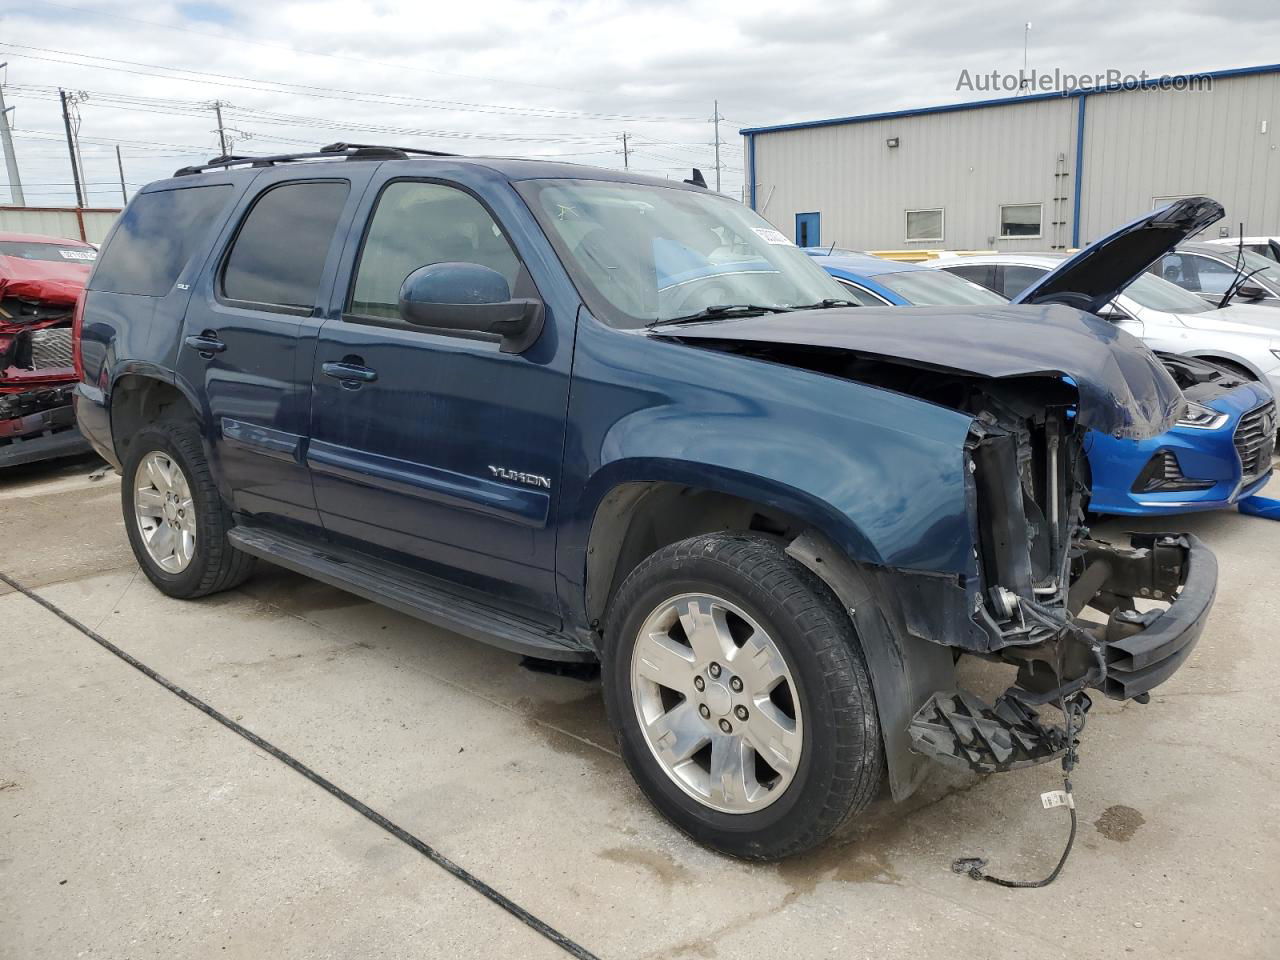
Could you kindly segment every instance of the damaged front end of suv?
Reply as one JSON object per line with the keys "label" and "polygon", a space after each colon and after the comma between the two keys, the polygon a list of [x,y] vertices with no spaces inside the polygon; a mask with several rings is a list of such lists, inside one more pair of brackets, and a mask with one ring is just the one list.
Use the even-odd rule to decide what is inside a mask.
{"label": "damaged front end of suv", "polygon": [[72,352],[73,315],[77,298],[83,288],[97,252],[82,242],[41,237],[0,234],[0,468],[88,452],[89,446],[76,428],[71,396],[77,379]]}
{"label": "damaged front end of suv", "polygon": [[[894,794],[901,800],[921,776],[920,755],[989,773],[1058,759],[1069,749],[1069,726],[1046,723],[1039,713],[1046,706],[1084,713],[1090,689],[1114,698],[1146,700],[1148,691],[1171,675],[1193,650],[1215,595],[1217,561],[1197,539],[1185,534],[1137,535],[1125,546],[1094,539],[1085,525],[1087,486],[1083,437],[1089,429],[1132,440],[1153,436],[1170,428],[1185,411],[1185,398],[1158,358],[1139,341],[1095,317],[1067,306],[841,309],[727,321],[672,330],[683,341],[913,396],[970,417],[963,458],[967,562],[949,571],[867,566],[842,578],[831,545],[799,541],[790,551],[826,580],[853,614],[871,664]],[[1015,666],[1015,681],[993,704],[957,687],[951,665],[963,653]],[[885,612],[883,629],[858,614],[872,608]],[[954,539],[957,530],[940,519],[934,529]]]}
{"label": "damaged front end of suv", "polygon": [[[1099,422],[1045,391],[1038,405],[1025,388],[1012,395],[988,387],[977,404],[964,461],[972,483],[979,582],[968,598],[981,635],[976,653],[1017,667],[1016,682],[990,706],[964,690],[936,692],[913,718],[909,731],[914,749],[936,759],[984,771],[1002,771],[1059,758],[1069,747],[1068,729],[1042,724],[1035,709],[1075,700],[1088,710],[1087,688],[1112,698],[1148,701],[1149,691],[1176,671],[1193,649],[1215,597],[1217,570],[1214,555],[1189,533],[1132,534],[1128,546],[1094,539],[1085,524],[1084,505],[1088,495],[1083,424]],[[1112,421],[1109,432],[1118,438],[1143,439],[1178,415],[1172,407],[1165,415],[1129,425]]]}

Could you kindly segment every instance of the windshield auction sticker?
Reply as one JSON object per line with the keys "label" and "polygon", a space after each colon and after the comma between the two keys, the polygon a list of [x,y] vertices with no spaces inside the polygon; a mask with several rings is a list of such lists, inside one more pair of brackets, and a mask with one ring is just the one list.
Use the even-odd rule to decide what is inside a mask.
{"label": "windshield auction sticker", "polygon": [[785,235],[773,228],[765,228],[753,227],[751,230],[767,243],[773,245],[793,245]]}
{"label": "windshield auction sticker", "polygon": [[63,259],[79,261],[92,261],[96,260],[97,252],[92,250],[70,249],[60,248],[58,252]]}

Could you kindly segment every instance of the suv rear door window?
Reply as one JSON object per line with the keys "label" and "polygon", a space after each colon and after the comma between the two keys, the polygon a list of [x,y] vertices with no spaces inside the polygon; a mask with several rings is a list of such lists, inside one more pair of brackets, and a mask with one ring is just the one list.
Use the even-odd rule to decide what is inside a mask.
{"label": "suv rear door window", "polygon": [[175,189],[139,194],[130,204],[101,254],[89,287],[93,291],[160,297],[168,293],[210,227],[219,217],[232,195],[232,186],[225,184]]}
{"label": "suv rear door window", "polygon": [[352,314],[383,319],[399,319],[399,291],[406,277],[419,267],[440,262],[477,263],[495,270],[505,278],[509,289],[515,290],[522,265],[497,224],[479,201],[462,190],[436,183],[401,181],[388,185],[377,202],[358,265],[349,309]]}
{"label": "suv rear door window", "polygon": [[221,293],[225,298],[243,303],[309,310],[315,306],[325,262],[350,188],[347,181],[299,181],[271,187],[257,199],[242,224],[233,242],[223,270]]}

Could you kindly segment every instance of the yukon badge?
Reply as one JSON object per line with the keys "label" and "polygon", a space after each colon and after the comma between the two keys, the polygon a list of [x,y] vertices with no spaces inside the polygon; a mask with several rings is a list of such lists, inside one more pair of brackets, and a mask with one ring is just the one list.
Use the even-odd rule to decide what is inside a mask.
{"label": "yukon badge", "polygon": [[489,465],[488,468],[495,478],[547,489],[551,489],[551,482],[549,478],[544,476],[518,471],[504,467]]}

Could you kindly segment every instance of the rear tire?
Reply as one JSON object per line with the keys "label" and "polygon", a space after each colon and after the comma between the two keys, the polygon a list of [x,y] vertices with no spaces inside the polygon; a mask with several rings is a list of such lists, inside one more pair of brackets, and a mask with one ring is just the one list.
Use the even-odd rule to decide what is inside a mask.
{"label": "rear tire", "polygon": [[865,660],[849,618],[825,585],[770,538],[752,534],[716,533],[690,538],[657,551],[630,573],[610,604],[602,661],[602,679],[609,718],[629,770],[649,799],[673,824],[699,842],[727,854],[751,860],[773,860],[797,854],[818,845],[869,804],[883,780],[884,760],[878,717]]}
{"label": "rear tire", "polygon": [[225,535],[234,523],[218,492],[207,462],[199,432],[193,422],[161,421],[142,428],[131,440],[123,465],[122,508],[130,545],[144,573],[159,590],[173,598],[190,599],[229,589],[243,582],[253,571],[256,559],[233,548]]}

